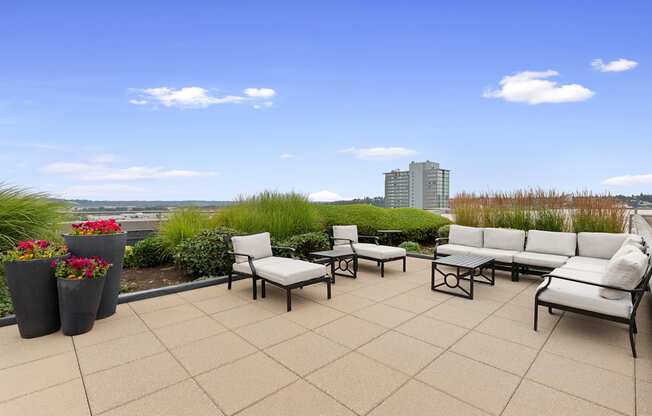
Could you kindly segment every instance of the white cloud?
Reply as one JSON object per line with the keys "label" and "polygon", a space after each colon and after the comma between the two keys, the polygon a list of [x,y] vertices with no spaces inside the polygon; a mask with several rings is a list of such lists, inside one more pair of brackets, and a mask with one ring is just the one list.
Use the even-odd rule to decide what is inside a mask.
{"label": "white cloud", "polygon": [[273,97],[276,93],[274,89],[268,88],[247,88],[243,91],[246,96],[250,97],[263,98],[267,99]]}
{"label": "white cloud", "polygon": [[334,192],[326,190],[321,191],[309,194],[309,200],[315,202],[331,202],[345,200],[349,199],[342,196]]}
{"label": "white cloud", "polygon": [[280,159],[295,159],[296,157],[296,155],[288,153],[284,153],[279,156]]}
{"label": "white cloud", "polygon": [[637,175],[627,175],[612,177],[607,179],[602,182],[603,185],[612,186],[621,186],[623,187],[641,185],[652,185],[652,174],[641,174]]}
{"label": "white cloud", "polygon": [[510,102],[526,102],[531,105],[546,103],[559,103],[584,101],[590,99],[595,93],[589,89],[579,84],[571,84],[559,85],[554,81],[547,80],[547,78],[560,75],[557,71],[549,70],[540,72],[530,71],[526,71],[503,77],[500,83],[500,89],[496,90],[487,89],[483,94],[484,98],[501,98]]}
{"label": "white cloud", "polygon": [[[251,102],[255,108],[261,108],[272,107],[272,102],[268,100],[276,94],[275,90],[268,88],[247,88],[243,91],[243,95],[217,95],[216,91],[207,89],[200,87],[193,86],[177,89],[166,87],[161,87],[141,89],[132,89],[131,92],[135,93],[139,96],[128,101],[134,105],[161,105],[168,108],[173,107],[188,109],[206,108],[213,105]],[[260,100],[265,100],[262,104]]]}
{"label": "white cloud", "polygon": [[273,106],[273,102],[269,101],[258,104],[254,104],[253,107],[255,109],[261,109],[270,108]]}
{"label": "white cloud", "polygon": [[51,174],[59,174],[73,177],[85,181],[129,181],[155,179],[186,178],[215,175],[215,172],[204,172],[188,170],[168,170],[161,167],[136,166],[123,168],[119,168],[110,166],[93,164],[79,163],[59,162],[46,165],[42,170],[46,173]]}
{"label": "white cloud", "polygon": [[363,148],[355,148],[354,147],[340,150],[340,153],[344,153],[353,154],[356,158],[369,160],[370,159],[392,159],[405,157],[413,155],[417,153],[416,151],[402,147],[385,147]]}
{"label": "white cloud", "polygon": [[596,70],[603,72],[622,72],[634,69],[638,66],[638,62],[631,60],[621,58],[619,59],[604,63],[602,59],[596,59],[591,62],[591,66]]}
{"label": "white cloud", "polygon": [[119,160],[119,158],[117,155],[110,153],[104,153],[96,156],[91,159],[94,163],[106,164],[115,162]]}

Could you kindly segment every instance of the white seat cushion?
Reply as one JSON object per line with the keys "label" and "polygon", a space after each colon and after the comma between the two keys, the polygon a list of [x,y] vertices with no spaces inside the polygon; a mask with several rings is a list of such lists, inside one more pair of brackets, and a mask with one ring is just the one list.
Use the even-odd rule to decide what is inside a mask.
{"label": "white seat cushion", "polygon": [[353,246],[357,254],[360,256],[368,257],[381,260],[394,258],[405,257],[406,255],[406,251],[404,248],[389,246],[380,245],[365,243],[354,243]]}
{"label": "white seat cushion", "polygon": [[483,246],[483,229],[481,228],[462,226],[452,224],[449,229],[449,236],[448,243],[452,244],[479,248]]}
{"label": "white seat cushion", "polygon": [[437,246],[436,250],[437,254],[446,255],[466,254],[470,254],[472,247],[465,246],[453,244],[445,244]]}
{"label": "white seat cushion", "polygon": [[[612,300],[601,297],[599,293],[600,289],[596,286],[568,281],[560,279],[553,279],[549,286],[539,294],[539,300],[590,311],[618,317],[629,318],[633,308],[630,297],[616,300]],[[546,278],[539,288],[544,287],[547,282]]]}
{"label": "white seat cushion", "polygon": [[509,250],[505,250],[486,248],[470,248],[470,253],[494,258],[496,261],[504,263],[512,263],[515,255],[519,253],[519,251]]}
{"label": "white seat cushion", "polygon": [[519,252],[524,250],[526,233],[522,230],[494,228],[484,228],[484,242],[483,247],[485,248],[505,250],[510,250]]}
{"label": "white seat cushion", "polygon": [[629,235],[620,233],[579,232],[578,235],[578,250],[579,256],[588,257],[607,259],[610,259],[622,245]]}
{"label": "white seat cushion", "polygon": [[605,272],[586,270],[582,270],[571,268],[565,265],[561,267],[555,269],[549,274],[557,276],[571,278],[579,280],[586,281],[594,283],[601,283],[604,276]]}
{"label": "white seat cushion", "polygon": [[554,268],[559,267],[563,265],[567,262],[568,258],[567,256],[540,253],[528,252],[522,252],[514,255],[514,262],[519,264],[549,268]]}
{"label": "white seat cushion", "polygon": [[[636,288],[643,278],[647,268],[648,262],[648,257],[640,251],[632,251],[624,255],[618,256],[608,262],[605,275],[602,282],[603,284],[630,290]],[[629,293],[612,289],[602,288],[599,293],[603,298],[612,299],[631,298]]]}
{"label": "white seat cushion", "polygon": [[576,254],[577,237],[575,233],[558,232],[554,232],[535,230],[529,230],[527,236],[527,240],[526,251],[531,252],[557,255],[570,257]]}
{"label": "white seat cushion", "polygon": [[[304,261],[279,257],[273,257],[254,261],[254,265],[257,275],[266,279],[280,284],[285,286],[325,276],[326,270],[324,265],[317,264]],[[247,262],[246,268],[241,265],[246,263],[235,263],[234,270],[244,273],[251,273]]]}
{"label": "white seat cushion", "polygon": [[[333,237],[339,239],[344,239],[351,240],[355,243],[359,242],[358,241],[358,236],[357,225],[334,225],[333,228]],[[333,245],[347,245],[351,244],[347,241],[341,240],[334,240]]]}
{"label": "white seat cushion", "polygon": [[[243,236],[236,236],[232,237],[233,250],[237,253],[247,254],[257,259],[273,256],[270,233],[266,232],[265,233]],[[238,263],[247,262],[247,257],[243,256],[236,256],[236,262]]]}
{"label": "white seat cushion", "polygon": [[564,266],[564,268],[570,268],[580,270],[584,270],[605,273],[607,265],[609,262],[609,260],[598,258],[578,256],[570,258]]}

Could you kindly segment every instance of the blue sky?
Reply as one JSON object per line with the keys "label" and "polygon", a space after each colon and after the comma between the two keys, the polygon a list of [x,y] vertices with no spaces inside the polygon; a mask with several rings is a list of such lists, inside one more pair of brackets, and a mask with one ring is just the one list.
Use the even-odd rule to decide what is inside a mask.
{"label": "blue sky", "polygon": [[119,2],[4,2],[0,7],[0,180],[63,196],[96,199],[226,199],[267,189],[294,190],[308,194],[326,191],[344,197],[383,195],[383,171],[407,167],[410,160],[434,160],[451,170],[451,192],[543,187],[565,191],[588,190],[622,193],[652,192],[652,46],[652,3],[648,1],[448,2],[293,2],[245,1]]}

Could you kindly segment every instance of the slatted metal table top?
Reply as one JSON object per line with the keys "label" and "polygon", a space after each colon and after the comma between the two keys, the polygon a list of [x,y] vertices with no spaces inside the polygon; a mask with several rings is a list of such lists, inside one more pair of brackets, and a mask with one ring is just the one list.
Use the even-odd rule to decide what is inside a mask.
{"label": "slatted metal table top", "polygon": [[494,261],[495,259],[491,257],[478,255],[466,254],[460,255],[452,255],[440,258],[433,260],[433,263],[447,266],[468,268],[471,269],[480,267],[485,266]]}

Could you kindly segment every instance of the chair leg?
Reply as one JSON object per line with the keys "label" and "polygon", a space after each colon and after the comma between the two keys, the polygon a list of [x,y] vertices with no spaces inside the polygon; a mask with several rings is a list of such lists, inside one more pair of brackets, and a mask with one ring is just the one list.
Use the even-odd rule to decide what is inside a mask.
{"label": "chair leg", "polygon": [[385,264],[383,260],[381,263],[381,278],[384,277],[384,268]]}
{"label": "chair leg", "polygon": [[263,279],[261,279],[261,297],[264,298],[266,297],[266,287],[265,280]]}
{"label": "chair leg", "polygon": [[255,301],[257,298],[257,282],[255,277],[252,277],[252,282],[253,282],[252,286],[252,290],[253,298]]}
{"label": "chair leg", "polygon": [[327,283],[327,298],[330,299],[331,299],[331,281],[329,278],[326,283]]}
{"label": "chair leg", "polygon": [[634,329],[634,325],[636,324],[630,323],[629,332],[630,343],[633,357],[637,359],[637,357],[634,334],[635,334]]}
{"label": "chair leg", "polygon": [[230,272],[228,276],[228,290],[231,290],[232,286],[232,273]]}
{"label": "chair leg", "polygon": [[406,257],[403,257],[403,272],[406,272]]}
{"label": "chair leg", "polygon": [[291,310],[291,289],[287,288],[286,291],[287,310],[287,312],[290,312]]}
{"label": "chair leg", "polygon": [[548,307],[548,312],[549,314],[553,314],[553,310],[552,307]]}
{"label": "chair leg", "polygon": [[519,281],[520,267],[518,264],[513,264],[512,267],[512,281],[517,282]]}
{"label": "chair leg", "polygon": [[636,334],[638,333],[637,326],[636,322],[634,321],[632,322],[633,326],[633,333]]}
{"label": "chair leg", "polygon": [[534,331],[536,332],[538,329],[538,306],[535,301],[534,314]]}

